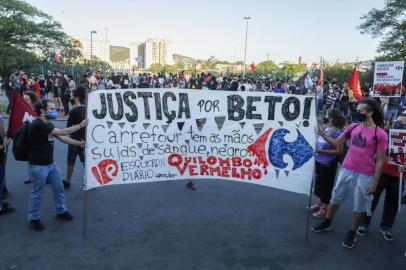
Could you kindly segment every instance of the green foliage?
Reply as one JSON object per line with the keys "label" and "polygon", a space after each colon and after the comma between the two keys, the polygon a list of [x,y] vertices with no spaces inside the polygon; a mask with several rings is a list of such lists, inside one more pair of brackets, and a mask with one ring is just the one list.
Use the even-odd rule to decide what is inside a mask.
{"label": "green foliage", "polygon": [[[324,74],[324,79],[328,81],[332,81],[333,80],[341,84],[345,82],[348,82],[352,73],[354,66],[351,64],[336,64],[334,65],[330,65],[324,66],[323,70]],[[361,84],[365,82],[371,82],[373,79],[373,69],[363,70],[357,69],[359,77]],[[313,72],[312,76],[315,77],[320,78],[320,71],[321,70],[317,69]]]}
{"label": "green foliage", "polygon": [[84,60],[82,52],[83,47],[81,42],[77,39],[71,38],[69,38],[61,51],[60,56],[63,62],[68,64],[79,63],[83,61]]}
{"label": "green foliage", "polygon": [[256,73],[267,74],[271,74],[279,70],[279,68],[273,61],[269,60],[270,61],[265,61],[258,64],[257,64],[255,69]]}
{"label": "green foliage", "polygon": [[369,34],[375,38],[381,38],[381,41],[378,47],[377,51],[387,57],[399,59],[406,59],[406,0],[387,0],[384,7],[381,9],[374,8],[361,18],[363,20],[362,24],[357,27],[363,33]]}
{"label": "green foliage", "polygon": [[162,71],[164,67],[162,65],[158,64],[154,64],[150,66],[149,71],[152,73],[156,74],[162,72]]}
{"label": "green foliage", "polygon": [[62,30],[62,26],[50,16],[27,3],[19,0],[0,0],[0,59],[4,60],[0,66],[0,74],[7,75],[14,67],[22,68],[36,64],[39,58],[44,58],[49,51],[55,51],[65,45],[66,35]]}
{"label": "green foliage", "polygon": [[300,64],[286,64],[282,67],[281,71],[285,78],[283,79],[288,80],[295,80],[304,74],[305,70],[305,66],[304,66]]}

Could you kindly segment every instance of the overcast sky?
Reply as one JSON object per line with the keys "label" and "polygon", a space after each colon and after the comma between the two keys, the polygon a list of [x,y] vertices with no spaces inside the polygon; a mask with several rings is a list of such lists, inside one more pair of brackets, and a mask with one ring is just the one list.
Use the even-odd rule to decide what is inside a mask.
{"label": "overcast sky", "polygon": [[234,47],[236,47],[236,60],[242,60],[244,52],[245,26],[244,16],[250,16],[248,35],[247,62],[260,62],[267,59],[278,61],[287,60],[296,61],[300,55],[306,63],[318,61],[320,55],[330,61],[351,61],[358,57],[363,60],[373,57],[379,40],[372,39],[367,35],[361,35],[356,26],[360,24],[360,17],[374,7],[382,8],[384,0],[249,0],[210,0],[202,1],[190,0],[186,1],[174,0],[169,1],[163,0],[100,0],[96,1],[86,0],[53,1],[47,0],[28,0],[29,3],[51,15],[60,22],[67,33],[73,36],[89,37],[91,29],[98,32],[95,38],[105,38],[105,28],[109,28],[108,37],[112,45],[127,46],[134,41],[142,41],[149,37],[170,39],[173,52],[187,56],[204,59],[214,56],[219,59],[233,61]]}

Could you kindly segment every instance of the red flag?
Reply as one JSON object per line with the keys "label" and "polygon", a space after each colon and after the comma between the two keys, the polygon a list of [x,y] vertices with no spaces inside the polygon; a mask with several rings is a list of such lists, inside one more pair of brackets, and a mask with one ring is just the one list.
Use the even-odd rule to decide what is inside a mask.
{"label": "red flag", "polygon": [[363,96],[361,91],[359,78],[356,69],[356,67],[354,67],[354,68],[348,83],[350,90],[351,88],[353,92],[353,96],[354,96],[359,100],[361,100]]}
{"label": "red flag", "polygon": [[250,65],[252,73],[255,73],[255,64],[253,63]]}
{"label": "red flag", "polygon": [[60,59],[58,55],[55,53],[53,57],[53,60],[58,63],[60,63]]}
{"label": "red flag", "polygon": [[37,116],[33,108],[18,94],[14,91],[12,95],[12,106],[8,127],[8,137],[13,138],[17,130],[26,122],[32,122]]}

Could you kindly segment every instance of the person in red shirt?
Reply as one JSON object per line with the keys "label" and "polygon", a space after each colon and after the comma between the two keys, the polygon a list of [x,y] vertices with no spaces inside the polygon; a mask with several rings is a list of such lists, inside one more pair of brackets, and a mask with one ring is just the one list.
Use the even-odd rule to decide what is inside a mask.
{"label": "person in red shirt", "polygon": [[[374,196],[371,207],[372,214],[376,208],[383,191],[385,191],[384,209],[380,226],[380,230],[385,240],[389,241],[393,241],[394,239],[391,232],[391,228],[393,227],[396,217],[398,209],[399,194],[399,190],[400,172],[405,170],[405,166],[400,166],[394,165],[389,163],[390,159],[387,156],[384,161],[384,165],[382,174],[380,180],[374,193]],[[357,230],[357,234],[361,236],[365,236],[371,221],[372,216],[367,216],[363,223]],[[406,173],[403,173],[403,179],[405,179]]]}
{"label": "person in red shirt", "polygon": [[37,76],[36,78],[35,76],[34,81],[32,84],[33,85],[35,94],[40,98],[42,94],[41,92],[41,88],[39,84]]}

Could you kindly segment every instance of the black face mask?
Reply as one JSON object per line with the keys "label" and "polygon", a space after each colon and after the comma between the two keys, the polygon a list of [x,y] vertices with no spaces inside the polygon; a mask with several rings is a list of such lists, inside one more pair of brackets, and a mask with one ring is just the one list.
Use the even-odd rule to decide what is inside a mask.
{"label": "black face mask", "polygon": [[357,112],[354,113],[353,120],[356,122],[363,122],[367,119],[367,115],[365,114],[363,114],[357,111]]}

